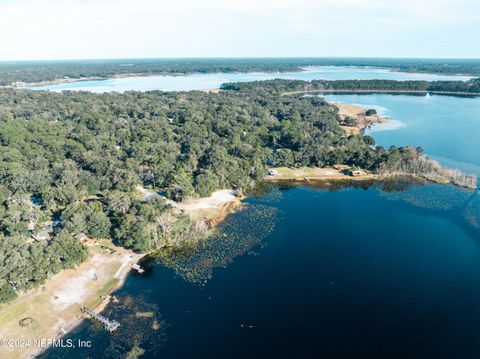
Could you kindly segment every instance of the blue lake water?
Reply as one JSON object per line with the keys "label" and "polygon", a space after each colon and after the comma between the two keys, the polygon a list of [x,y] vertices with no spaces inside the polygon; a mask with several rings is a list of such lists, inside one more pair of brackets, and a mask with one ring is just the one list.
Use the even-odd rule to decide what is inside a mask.
{"label": "blue lake water", "polygon": [[[132,275],[116,294],[120,302],[109,306],[104,315],[120,320],[123,326],[110,336],[97,324],[86,321],[70,337],[93,341],[92,349],[54,350],[48,353],[48,358],[122,358],[135,343],[146,350],[144,358],[455,358],[476,358],[480,353],[480,233],[465,214],[479,209],[479,195],[448,186],[414,186],[407,190],[386,192],[376,188],[346,188],[335,191],[302,187],[274,191],[259,199],[248,199],[249,207],[230,217],[220,228],[221,234],[207,244],[168,263],[146,263],[147,274]],[[138,312],[155,312],[155,318],[138,318]],[[153,323],[160,323],[160,329],[152,329]]]}
{"label": "blue lake water", "polygon": [[421,146],[428,155],[446,166],[459,169],[480,176],[480,97],[460,97],[435,95],[431,96],[391,95],[376,94],[374,95],[326,95],[322,96],[328,101],[334,102],[359,104],[365,107],[374,108],[381,114],[390,118],[391,122],[375,126],[365,132],[373,136],[379,144],[387,147],[391,145],[402,146],[406,145]]}
{"label": "blue lake water", "polygon": [[[91,349],[54,349],[45,354],[50,358],[124,358],[135,346],[146,350],[142,358],[450,358],[478,358],[480,354],[480,194],[446,185],[422,185],[404,181],[379,184],[364,183],[327,188],[323,185],[271,188],[256,197],[247,199],[247,206],[224,222],[212,239],[193,249],[178,254],[167,260],[151,260],[143,263],[147,270],[143,275],[131,275],[122,288],[115,293],[119,301],[106,308],[104,315],[123,323],[118,331],[110,335],[97,325],[87,320],[68,336],[76,339],[93,340]],[[480,99],[443,96],[343,95],[326,95],[327,100],[360,104],[375,108],[392,119],[389,124],[373,128],[369,133],[382,145],[421,145],[426,153],[442,162],[477,173],[480,166]]]}
{"label": "blue lake water", "polygon": [[133,90],[140,91],[158,90],[167,91],[182,91],[218,88],[222,83],[231,82],[242,82],[266,80],[278,78],[285,79],[295,79],[308,81],[316,79],[334,80],[351,79],[373,79],[408,80],[467,80],[471,78],[467,76],[451,76],[430,74],[395,72],[384,69],[351,67],[318,66],[307,68],[302,72],[266,73],[221,73],[199,74],[168,76],[158,76],[115,78],[106,80],[83,81],[35,87],[29,87],[29,89],[59,91],[69,90],[99,92],[109,92],[114,91],[121,92]]}

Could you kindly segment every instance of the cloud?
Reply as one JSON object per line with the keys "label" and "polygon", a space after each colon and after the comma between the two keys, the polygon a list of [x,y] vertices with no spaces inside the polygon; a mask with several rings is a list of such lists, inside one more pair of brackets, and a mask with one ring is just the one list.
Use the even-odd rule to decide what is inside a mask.
{"label": "cloud", "polygon": [[480,50],[472,46],[480,34],[480,4],[475,0],[418,0],[414,1],[384,0],[130,0],[0,0],[0,32],[2,36],[0,59],[32,59],[121,57],[232,56],[411,56],[480,57]]}

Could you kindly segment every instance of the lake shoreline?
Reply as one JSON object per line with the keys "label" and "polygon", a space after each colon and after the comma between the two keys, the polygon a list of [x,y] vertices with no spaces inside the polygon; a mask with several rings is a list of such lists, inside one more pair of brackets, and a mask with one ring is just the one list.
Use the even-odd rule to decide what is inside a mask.
{"label": "lake shoreline", "polygon": [[[23,347],[11,348],[3,348],[11,358],[35,357],[49,348],[51,344],[47,347],[35,345],[34,341],[40,338],[52,341],[57,340],[74,330],[86,317],[81,313],[80,308],[85,306],[98,312],[107,306],[111,298],[110,294],[122,286],[131,270],[130,266],[136,263],[146,255],[138,254],[124,248],[116,246],[110,243],[102,242],[103,244],[89,247],[89,258],[75,268],[62,271],[49,279],[41,286],[22,293],[13,301],[0,307],[1,319],[1,334],[3,338],[15,338],[29,344]],[[32,324],[26,327],[21,327],[18,323],[23,318],[31,318]]]}
{"label": "lake shoreline", "polygon": [[341,122],[340,127],[348,134],[352,134],[363,135],[366,129],[376,125],[388,123],[389,119],[387,117],[378,115],[376,112],[368,115],[367,114],[368,109],[367,109],[360,105],[330,102],[338,108],[338,113],[340,117]]}
{"label": "lake shoreline", "polygon": [[[204,75],[209,74],[213,75],[218,74],[249,74],[260,73],[259,71],[238,72],[238,71],[233,72],[229,71],[230,72],[197,72],[175,73],[168,72],[148,73],[131,73],[119,74],[103,77],[92,77],[70,78],[52,80],[48,80],[28,83],[24,82],[19,82],[5,86],[0,86],[0,88],[29,89],[33,87],[39,87],[57,85],[68,83],[75,83],[89,81],[106,81],[114,79],[132,78],[139,77],[164,77],[168,76],[172,77],[176,77],[194,75]],[[288,72],[307,72],[303,67],[298,69],[291,69],[284,71],[261,71],[261,73],[271,74],[280,74]],[[211,88],[216,90],[220,90],[219,86],[218,88]]]}
{"label": "lake shoreline", "polygon": [[[288,176],[284,176],[277,178],[274,176],[269,176],[264,178],[265,181],[276,183],[302,183],[307,185],[310,183],[322,183],[327,185],[330,184],[332,185],[337,183],[352,184],[369,181],[372,182],[380,183],[384,181],[399,179],[405,179],[414,181],[418,183],[425,184],[430,183],[440,185],[446,185],[450,184],[463,189],[474,192],[478,187],[473,187],[461,186],[440,178],[438,179],[431,179],[414,174],[406,173],[395,173],[384,175],[367,172],[357,176],[353,176],[346,174],[338,174],[314,176],[305,176],[301,174],[294,175],[290,177]],[[323,170],[331,170],[327,168],[320,168]],[[295,171],[302,170],[297,168]]]}

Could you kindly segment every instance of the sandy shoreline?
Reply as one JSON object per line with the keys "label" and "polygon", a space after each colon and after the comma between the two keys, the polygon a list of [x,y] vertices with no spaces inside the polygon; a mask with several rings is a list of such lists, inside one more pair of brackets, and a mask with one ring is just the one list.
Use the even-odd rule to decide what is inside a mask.
{"label": "sandy shoreline", "polygon": [[367,110],[362,106],[353,104],[332,103],[337,107],[339,111],[340,120],[345,121],[349,119],[353,119],[355,123],[351,125],[343,124],[342,123],[340,127],[345,130],[349,134],[363,134],[364,130],[369,127],[378,124],[385,123],[389,122],[389,119],[383,116],[380,116],[376,113],[372,115],[367,116],[366,113]]}
{"label": "sandy shoreline", "polygon": [[[48,348],[38,345],[38,339],[54,340],[59,338],[75,328],[84,318],[80,310],[83,305],[95,310],[100,310],[108,304],[109,294],[121,286],[124,282],[130,270],[130,265],[138,262],[143,256],[122,248],[111,245],[107,247],[94,246],[89,248],[90,255],[87,260],[76,268],[62,271],[45,282],[42,286],[20,294],[14,301],[0,308],[0,338],[19,340],[26,344],[22,347],[0,347],[0,357],[8,356],[10,358],[32,358]],[[23,327],[18,323],[25,318],[31,318],[31,324]]]}
{"label": "sandy shoreline", "polygon": [[[447,178],[440,176],[432,177],[422,176],[410,173],[401,173],[381,174],[363,171],[359,175],[353,176],[349,173],[351,169],[349,166],[338,166],[334,168],[307,167],[300,168],[278,167],[273,169],[278,173],[273,176],[267,176],[263,179],[270,182],[289,182],[302,183],[306,185],[317,183],[323,183],[327,185],[334,183],[352,183],[370,181],[380,182],[397,178],[409,179],[421,183],[433,183],[446,185],[451,183]],[[477,187],[463,186],[455,183],[456,186],[472,191]]]}
{"label": "sandy shoreline", "polygon": [[[138,77],[170,76],[174,77],[177,76],[183,76],[207,74],[242,74],[257,73],[257,71],[239,72],[212,72],[208,73],[202,72],[175,73],[167,72],[135,73],[118,74],[102,77],[92,77],[70,78],[59,79],[34,82],[30,82],[28,83],[19,81],[6,86],[0,86],[0,88],[16,88],[20,89],[30,87],[38,87],[56,85],[67,83],[73,83],[87,81],[103,81],[112,79],[116,79]],[[297,71],[293,70],[280,72],[276,71],[262,71],[262,73],[273,73],[296,72],[308,72],[302,68]],[[201,89],[198,91],[204,91],[213,92],[220,91],[220,87],[214,88]]]}
{"label": "sandy shoreline", "polygon": [[3,86],[9,88],[15,88],[19,89],[31,87],[40,87],[53,85],[57,85],[67,83],[72,83],[88,81],[96,81],[105,80],[108,78],[96,77],[84,77],[80,78],[69,78],[53,80],[49,80],[37,82],[28,83],[22,82],[18,82],[13,84],[9,86]]}
{"label": "sandy shoreline", "polygon": [[359,175],[354,176],[350,175],[351,167],[344,165],[346,166],[337,166],[329,168],[311,167],[292,168],[288,167],[275,167],[276,174],[272,176],[271,175],[264,178],[264,180],[273,182],[292,181],[299,182],[322,181],[326,182],[333,181],[355,181],[378,180],[380,179],[380,175],[361,170]]}

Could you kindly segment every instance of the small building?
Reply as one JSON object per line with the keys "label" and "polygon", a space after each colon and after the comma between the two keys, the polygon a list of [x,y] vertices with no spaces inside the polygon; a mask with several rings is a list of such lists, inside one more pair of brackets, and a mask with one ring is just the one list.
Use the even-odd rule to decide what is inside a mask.
{"label": "small building", "polygon": [[48,231],[44,229],[39,231],[38,232],[31,235],[32,238],[37,241],[46,241],[50,239],[50,236]]}
{"label": "small building", "polygon": [[350,172],[351,176],[356,177],[360,176],[365,174],[364,171],[360,170],[356,169],[358,170],[351,170]]}
{"label": "small building", "polygon": [[82,233],[78,233],[77,236],[76,236],[79,241],[84,242],[88,241],[89,238],[85,233],[81,232]]}
{"label": "small building", "polygon": [[278,174],[278,171],[274,169],[269,169],[268,172],[269,176],[274,176]]}

